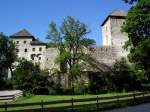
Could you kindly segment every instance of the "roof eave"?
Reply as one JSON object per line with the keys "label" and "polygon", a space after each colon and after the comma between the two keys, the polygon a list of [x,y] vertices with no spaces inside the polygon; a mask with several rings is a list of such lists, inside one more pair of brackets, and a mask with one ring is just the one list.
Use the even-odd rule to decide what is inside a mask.
{"label": "roof eave", "polygon": [[33,36],[10,36],[10,38],[15,39],[23,39],[21,38],[27,39],[31,39],[35,40],[35,37]]}
{"label": "roof eave", "polygon": [[110,17],[113,17],[125,19],[127,17],[125,16],[120,16],[111,15],[107,16],[107,18],[102,22],[101,26],[103,26]]}
{"label": "roof eave", "polygon": [[32,45],[41,45],[46,46],[48,44],[44,43],[41,43],[37,44],[33,43],[29,43]]}

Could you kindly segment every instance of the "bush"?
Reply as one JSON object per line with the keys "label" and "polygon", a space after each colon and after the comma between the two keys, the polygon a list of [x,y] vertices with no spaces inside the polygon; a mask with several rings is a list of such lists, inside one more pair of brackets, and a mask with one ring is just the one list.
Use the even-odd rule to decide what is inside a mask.
{"label": "bush", "polygon": [[74,94],[72,89],[66,88],[68,89],[63,89],[63,94],[66,95],[73,95]]}
{"label": "bush", "polygon": [[53,83],[48,80],[49,79],[48,75],[44,74],[47,72],[42,72],[39,67],[38,65],[34,64],[31,62],[23,59],[23,60],[20,61],[20,62],[14,71],[13,78],[12,76],[13,82],[15,89],[20,89],[28,93],[39,94],[47,94],[45,95],[49,94],[49,87],[52,86]]}
{"label": "bush", "polygon": [[33,90],[33,94],[38,95],[48,95],[49,93],[49,89],[46,87],[35,87]]}
{"label": "bush", "polygon": [[75,94],[88,94],[88,85],[85,84],[83,80],[81,81],[75,86],[74,90]]}

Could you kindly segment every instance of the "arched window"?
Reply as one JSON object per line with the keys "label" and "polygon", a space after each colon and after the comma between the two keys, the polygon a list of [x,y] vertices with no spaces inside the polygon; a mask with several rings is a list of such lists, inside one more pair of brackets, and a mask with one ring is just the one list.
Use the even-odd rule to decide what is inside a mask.
{"label": "arched window", "polygon": [[27,52],[27,49],[25,47],[24,52]]}
{"label": "arched window", "polygon": [[26,41],[24,41],[24,44],[26,44]]}
{"label": "arched window", "polygon": [[33,48],[32,50],[34,53],[35,49],[35,48]]}
{"label": "arched window", "polygon": [[19,44],[19,41],[16,41],[16,44]]}

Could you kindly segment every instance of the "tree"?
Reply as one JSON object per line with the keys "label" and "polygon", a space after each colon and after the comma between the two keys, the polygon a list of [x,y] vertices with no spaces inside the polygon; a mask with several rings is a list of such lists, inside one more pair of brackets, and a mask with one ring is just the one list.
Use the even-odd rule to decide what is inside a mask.
{"label": "tree", "polygon": [[49,87],[51,87],[52,86],[50,82],[48,81],[48,77],[47,73],[42,72],[40,69],[39,65],[35,64],[34,64],[31,62],[24,59],[20,59],[22,60],[19,60],[19,63],[16,68],[13,72],[13,76],[12,78],[13,84],[15,89],[20,89],[26,92],[33,94],[49,94]]}
{"label": "tree", "polygon": [[126,3],[132,4],[134,2],[141,1],[139,0],[122,0]]}
{"label": "tree", "polygon": [[[112,84],[113,89],[116,90],[120,91],[124,90],[128,91],[131,90],[135,90],[137,89],[136,84],[136,76],[133,71],[131,67],[133,65],[129,65],[125,58],[120,59],[122,60],[116,61],[116,62],[113,67],[112,70],[112,75],[110,77]],[[138,88],[140,88],[139,86]]]}
{"label": "tree", "polygon": [[126,32],[128,35],[129,40],[125,43],[124,48],[131,50],[128,56],[130,62],[135,63],[136,66],[142,71],[144,70],[145,73],[144,73],[147,78],[148,82],[150,82],[150,70],[149,65],[150,67],[150,61],[149,57],[150,53],[150,18],[150,1],[148,0],[140,0],[139,2],[128,11],[128,14],[126,18],[125,22],[123,26],[122,31]]}
{"label": "tree", "polygon": [[62,23],[60,27],[60,29],[59,30],[54,22],[51,22],[49,26],[50,30],[48,34],[48,38],[50,41],[50,42],[55,44],[55,45],[59,50],[59,55],[56,60],[58,62],[62,65],[61,68],[66,68],[62,70],[64,71],[62,72],[67,72],[68,74],[69,79],[70,83],[67,85],[70,86],[72,88],[74,88],[74,81],[77,76],[81,75],[82,70],[86,69],[85,68],[86,63],[88,62],[87,57],[89,57],[89,55],[85,53],[86,50],[90,48],[91,45],[95,44],[95,41],[92,39],[84,37],[89,33],[89,32],[85,24],[80,22],[79,20],[75,20],[75,19],[71,17],[67,17]]}
{"label": "tree", "polygon": [[13,63],[16,61],[17,57],[15,45],[12,40],[11,41],[9,37],[4,35],[4,34],[1,33],[0,36],[0,67],[1,69],[4,68],[6,69],[9,68],[11,72],[11,75],[13,73],[12,70]]}

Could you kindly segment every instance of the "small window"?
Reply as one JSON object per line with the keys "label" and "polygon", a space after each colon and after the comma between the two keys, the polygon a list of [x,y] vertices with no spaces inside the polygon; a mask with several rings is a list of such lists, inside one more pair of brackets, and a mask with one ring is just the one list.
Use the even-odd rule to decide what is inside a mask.
{"label": "small window", "polygon": [[24,49],[24,52],[27,52],[27,49]]}
{"label": "small window", "polygon": [[40,46],[39,51],[42,51],[42,48]]}
{"label": "small window", "polygon": [[33,48],[32,50],[34,53],[35,49],[35,48]]}
{"label": "small window", "polygon": [[32,60],[34,60],[34,57],[31,57]]}
{"label": "small window", "polygon": [[41,57],[39,57],[39,60],[41,60]]}
{"label": "small window", "polygon": [[16,41],[16,44],[19,44],[19,41]]}
{"label": "small window", "polygon": [[19,49],[16,49],[16,52],[19,52]]}
{"label": "small window", "polygon": [[34,60],[35,54],[31,54],[31,56],[30,56],[32,60]]}
{"label": "small window", "polygon": [[26,41],[24,41],[24,44],[26,44]]}

